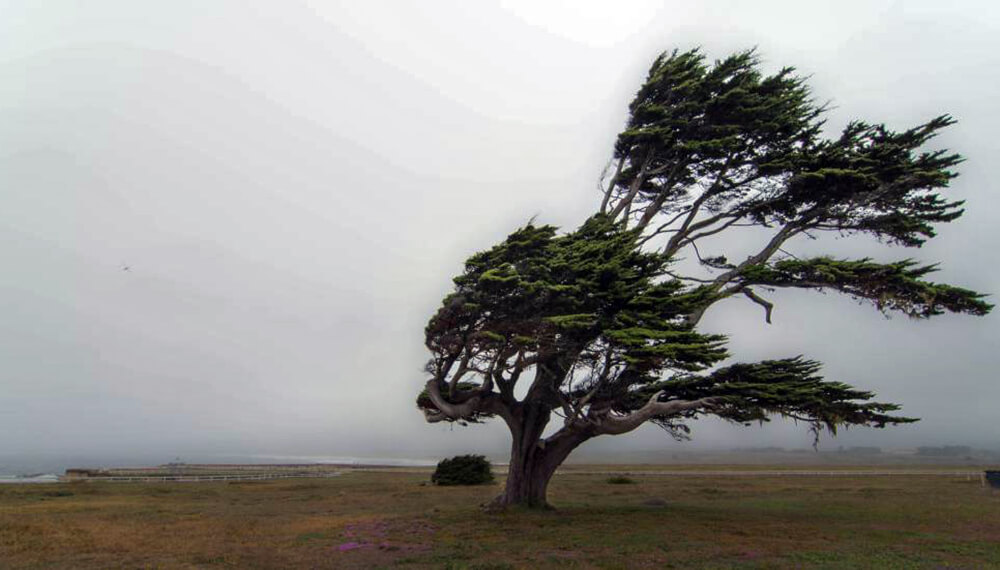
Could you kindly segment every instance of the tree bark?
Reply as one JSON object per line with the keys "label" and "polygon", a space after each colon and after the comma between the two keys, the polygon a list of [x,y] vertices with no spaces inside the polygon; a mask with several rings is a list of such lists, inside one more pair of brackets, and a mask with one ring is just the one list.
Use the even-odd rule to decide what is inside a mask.
{"label": "tree bark", "polygon": [[716,403],[716,398],[703,398],[699,400],[659,402],[661,392],[652,397],[646,405],[632,413],[621,417],[603,417],[600,422],[568,421],[564,427],[548,438],[542,440],[541,436],[551,416],[551,408],[539,402],[524,403],[512,414],[508,422],[512,435],[512,445],[509,469],[504,492],[491,503],[490,508],[502,508],[515,505],[531,508],[551,508],[547,500],[548,486],[555,472],[573,450],[586,441],[598,435],[607,434],[617,435],[632,431],[653,417],[674,415],[687,410],[713,407]]}
{"label": "tree bark", "polygon": [[513,414],[513,420],[510,424],[512,439],[509,466],[504,492],[493,501],[493,506],[500,507],[515,505],[543,508],[547,507],[546,496],[548,479],[542,472],[541,465],[544,454],[544,444],[541,444],[541,435],[551,416],[550,410],[538,404],[524,403]]}
{"label": "tree bark", "polygon": [[583,431],[564,428],[549,438],[542,440],[541,435],[551,416],[551,410],[543,404],[526,403],[513,416],[514,422],[510,423],[512,438],[511,456],[504,491],[490,503],[490,508],[503,508],[511,506],[546,509],[551,508],[547,500],[548,485],[556,470],[571,452],[590,436]]}

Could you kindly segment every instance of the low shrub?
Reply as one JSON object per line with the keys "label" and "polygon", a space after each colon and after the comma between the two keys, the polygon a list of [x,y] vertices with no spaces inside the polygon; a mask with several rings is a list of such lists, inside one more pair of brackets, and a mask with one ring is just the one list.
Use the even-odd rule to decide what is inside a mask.
{"label": "low shrub", "polygon": [[440,461],[431,477],[431,482],[437,485],[476,485],[490,483],[494,481],[490,463],[483,455],[462,455]]}
{"label": "low shrub", "polygon": [[634,484],[637,482],[629,477],[623,476],[612,476],[605,481],[609,484],[621,485],[624,484]]}

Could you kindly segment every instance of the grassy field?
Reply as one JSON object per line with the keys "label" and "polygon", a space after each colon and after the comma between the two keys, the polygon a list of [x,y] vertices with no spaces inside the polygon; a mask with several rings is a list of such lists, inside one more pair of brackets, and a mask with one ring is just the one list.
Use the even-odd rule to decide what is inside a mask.
{"label": "grassy field", "polygon": [[243,568],[266,567],[346,568],[711,568],[1000,568],[1000,493],[982,488],[980,480],[939,476],[871,477],[632,477],[634,484],[608,484],[608,476],[570,472],[557,476],[549,493],[557,511],[484,514],[477,507],[497,494],[499,485],[469,488],[439,488],[426,485],[427,474],[391,472],[350,472],[336,478],[227,483],[86,483],[0,486],[0,568]]}

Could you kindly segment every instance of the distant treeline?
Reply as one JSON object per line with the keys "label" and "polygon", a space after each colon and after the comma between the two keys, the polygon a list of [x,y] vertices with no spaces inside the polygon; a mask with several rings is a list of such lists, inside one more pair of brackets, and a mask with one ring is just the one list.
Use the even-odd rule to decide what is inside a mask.
{"label": "distant treeline", "polygon": [[943,446],[923,446],[917,448],[917,455],[922,456],[945,457],[951,457],[968,456],[973,454],[973,450],[970,446],[954,445],[947,445]]}
{"label": "distant treeline", "polygon": [[[733,451],[745,453],[810,453],[815,450],[805,448],[787,449],[783,447],[772,446],[760,447],[737,448]],[[875,455],[883,453],[881,448],[872,446],[855,446],[849,447],[839,446],[835,453],[840,453],[866,455]]]}

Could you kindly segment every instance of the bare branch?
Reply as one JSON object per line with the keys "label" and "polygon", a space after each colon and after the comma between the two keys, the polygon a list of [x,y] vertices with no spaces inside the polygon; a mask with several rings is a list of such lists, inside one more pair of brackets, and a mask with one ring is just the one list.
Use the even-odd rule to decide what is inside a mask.
{"label": "bare branch", "polygon": [[778,252],[782,253],[784,255],[793,259],[799,260],[800,258],[784,249],[780,248],[778,248]]}
{"label": "bare branch", "polygon": [[760,297],[750,288],[743,288],[742,291],[746,297],[750,299],[755,303],[761,306],[765,309],[765,319],[767,324],[771,324],[771,317],[774,304]]}
{"label": "bare branch", "polygon": [[[729,155],[722,166],[712,184],[701,193],[694,201],[680,229],[671,239],[665,251],[671,251],[680,240],[686,236],[692,223],[696,217],[701,207],[715,192],[721,185],[725,174],[729,171],[734,155]],[[668,186],[647,207],[638,226],[641,231],[659,212],[667,197]]]}
{"label": "bare branch", "polygon": [[454,398],[460,379],[470,370],[469,363],[471,356],[469,349],[466,346],[465,353],[462,358],[458,369],[449,382],[449,397]]}
{"label": "bare branch", "polygon": [[714,280],[684,276],[668,271],[663,272],[674,279],[681,280],[691,281],[695,282],[708,284],[714,282]]}
{"label": "bare branch", "polygon": [[763,248],[756,254],[749,257],[735,268],[717,277],[715,281],[720,288],[737,276],[745,269],[766,262],[788,239],[804,230],[796,223],[789,223],[782,227]]}
{"label": "bare branch", "polygon": [[480,396],[473,397],[460,404],[454,404],[446,400],[441,394],[439,382],[434,379],[430,379],[425,386],[429,396],[435,407],[446,417],[453,420],[462,419],[467,419],[473,417],[476,412],[480,400]]}
{"label": "bare branch", "polygon": [[624,155],[619,161],[616,171],[610,180],[607,188],[604,192],[604,196],[600,208],[600,213],[606,213],[608,204],[612,193],[623,169],[625,161]]}
{"label": "bare branch", "polygon": [[710,409],[718,403],[718,398],[709,397],[691,401],[685,400],[674,400],[660,403],[659,398],[664,395],[664,390],[653,395],[650,399],[642,408],[624,416],[613,416],[609,414],[598,417],[592,419],[596,425],[596,432],[603,434],[617,435],[631,432],[647,421],[656,418],[663,418],[679,414],[683,412],[701,408]]}
{"label": "bare branch", "polygon": [[[630,207],[633,200],[647,177],[647,171],[652,159],[654,153],[651,147],[644,160],[639,172],[630,185],[628,194],[621,199],[609,215],[612,220],[616,219],[623,211],[627,211]],[[628,214],[626,213],[625,219],[627,220]]]}
{"label": "bare branch", "polygon": [[436,423],[448,420],[449,418],[443,413],[439,410],[435,410],[427,408],[422,410],[425,416],[425,421],[428,423]]}
{"label": "bare branch", "polygon": [[425,419],[428,423],[436,423],[441,421],[474,420],[478,414],[501,416],[510,426],[514,421],[514,417],[509,406],[501,399],[500,395],[491,391],[492,383],[488,382],[478,389],[471,395],[463,394],[463,400],[459,403],[450,402],[442,396],[440,382],[432,378],[425,385],[431,402],[436,409],[423,408]]}
{"label": "bare branch", "polygon": [[[741,218],[741,216],[735,216],[724,224],[712,230],[706,230],[706,231],[691,235],[683,240],[683,242],[675,245],[675,249],[667,255],[672,255],[687,244],[702,238],[717,234],[736,224]],[[756,224],[748,224],[752,226]]]}
{"label": "bare branch", "polygon": [[664,233],[676,232],[681,230],[673,230],[669,228],[679,219],[689,212],[690,207],[683,209],[675,216],[660,226],[654,231],[638,241],[638,245],[641,245],[653,238]]}
{"label": "bare branch", "polygon": [[705,260],[700,253],[700,251],[695,242],[691,242],[690,244],[692,247],[699,262],[703,265],[708,265]]}

